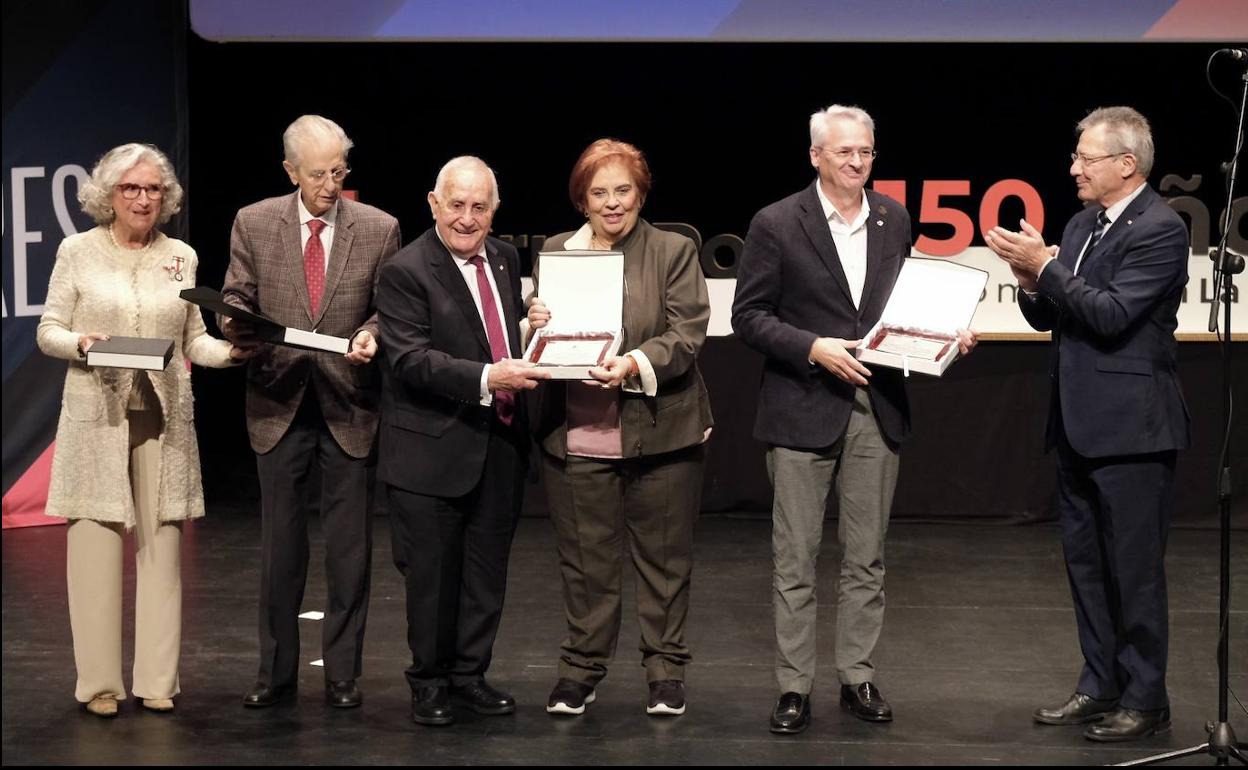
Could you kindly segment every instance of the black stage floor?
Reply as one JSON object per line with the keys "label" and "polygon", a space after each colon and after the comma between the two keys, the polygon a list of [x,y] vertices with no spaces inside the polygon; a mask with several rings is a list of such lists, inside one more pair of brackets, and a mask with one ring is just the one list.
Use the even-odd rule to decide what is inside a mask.
{"label": "black stage floor", "polygon": [[[563,629],[552,533],[544,519],[523,519],[513,552],[508,601],[489,679],[517,696],[517,715],[489,718],[464,713],[452,728],[417,727],[408,718],[402,586],[390,559],[388,521],[376,519],[373,588],[361,709],[342,712],[323,705],[321,669],[305,665],[298,704],[259,711],[243,710],[239,700],[255,678],[258,519],[241,513],[220,512],[188,527],[184,540],[185,613],[181,678],[183,692],[172,715],[148,713],[128,699],[116,721],[87,715],[73,700],[74,671],[64,583],[64,531],[59,527],[6,531],[3,536],[3,762],[7,764],[599,764],[1101,764],[1198,743],[1206,720],[1216,716],[1217,532],[1174,530],[1168,556],[1172,620],[1169,684],[1175,723],[1171,734],[1124,746],[1101,746],[1084,741],[1077,728],[1038,727],[1029,720],[1034,705],[1066,697],[1075,681],[1079,657],[1056,528],[894,524],[889,535],[888,615],[877,655],[877,683],[894,706],[897,721],[883,726],[861,722],[839,711],[830,655],[837,548],[826,543],[820,573],[822,676],[815,686],[813,727],[798,737],[771,736],[766,720],[776,692],[771,666],[769,521],[754,518],[704,517],[699,523],[689,635],[695,659],[688,673],[689,712],[669,721],[647,717],[634,614],[627,609],[617,661],[585,717],[552,719],[543,710]],[[1248,695],[1248,532],[1234,535],[1231,683],[1242,700]],[[323,569],[314,564],[305,609],[321,609]],[[317,622],[302,621],[308,664],[320,655]],[[1231,723],[1242,741],[1248,736],[1248,716],[1232,701]],[[127,575],[126,612],[132,614],[132,575]]]}

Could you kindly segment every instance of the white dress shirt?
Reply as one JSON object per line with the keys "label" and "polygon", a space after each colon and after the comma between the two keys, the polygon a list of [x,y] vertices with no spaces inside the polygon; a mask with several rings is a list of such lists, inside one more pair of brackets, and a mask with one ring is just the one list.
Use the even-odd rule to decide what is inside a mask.
{"label": "white dress shirt", "polygon": [[850,289],[852,300],[857,309],[860,305],[861,297],[865,282],[867,261],[867,229],[866,225],[870,211],[864,188],[859,211],[852,221],[846,220],[824,193],[821,184],[817,183],[816,190],[845,275]]}
{"label": "white dress shirt", "polygon": [[[466,283],[474,302],[479,317],[488,340],[488,329],[485,325],[483,307],[477,280],[477,268],[466,259],[459,256],[447,248]],[[485,272],[494,298],[494,303],[503,333],[506,350],[510,352],[510,337],[497,283],[493,274],[494,270],[486,254],[483,242],[478,254],[484,261]],[[480,381],[481,406],[492,406],[493,396],[488,387],[488,381],[491,364],[486,364],[483,369]],[[435,227],[435,234],[445,247],[445,242]]]}

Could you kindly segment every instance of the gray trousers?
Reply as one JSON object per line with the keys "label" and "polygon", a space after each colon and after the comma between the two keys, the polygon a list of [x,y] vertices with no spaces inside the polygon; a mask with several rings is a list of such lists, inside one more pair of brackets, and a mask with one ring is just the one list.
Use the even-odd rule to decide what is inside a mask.
{"label": "gray trousers", "polygon": [[816,670],[816,566],[820,549],[825,508],[834,483],[839,504],[838,536],[842,547],[835,646],[835,664],[840,684],[855,685],[872,680],[874,671],[871,657],[882,628],[884,612],[884,542],[899,466],[899,454],[885,443],[871,408],[866,389],[859,388],[845,434],[835,445],[817,450],[803,450],[774,446],[767,451],[767,466],[774,490],[773,517],[773,598],[776,633],[776,676],[781,691],[810,694]]}

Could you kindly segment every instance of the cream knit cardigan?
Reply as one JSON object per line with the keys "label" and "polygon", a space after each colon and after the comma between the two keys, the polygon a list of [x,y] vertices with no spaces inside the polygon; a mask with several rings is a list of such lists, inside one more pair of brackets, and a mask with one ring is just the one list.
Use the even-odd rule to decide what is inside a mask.
{"label": "cream knit cardigan", "polygon": [[[88,333],[173,339],[175,353],[163,372],[138,371],[138,376],[148,377],[158,398],[163,417],[157,520],[164,522],[197,518],[204,514],[200,465],[195,431],[191,379],[185,359],[202,366],[221,368],[231,366],[230,343],[208,336],[199,308],[178,298],[178,291],[194,286],[197,255],[186,243],[157,233],[152,243],[138,251],[115,246],[106,225],[64,239],[58,251],[45,306],[37,331],[37,342],[44,354],[69,361],[57,434],[46,513],[52,516],[122,523],[128,528],[134,527],[135,517],[129,470],[129,429],[127,407],[136,376],[134,369],[88,368],[78,353],[79,336]],[[175,280],[178,257],[183,281]]]}

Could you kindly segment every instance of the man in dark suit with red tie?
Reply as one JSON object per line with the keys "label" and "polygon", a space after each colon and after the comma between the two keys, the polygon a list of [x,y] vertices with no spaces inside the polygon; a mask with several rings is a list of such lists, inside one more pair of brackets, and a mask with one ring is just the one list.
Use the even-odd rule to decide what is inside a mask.
{"label": "man in dark suit with red tie", "polygon": [[1033,718],[1042,724],[1067,725],[1091,723],[1083,735],[1094,741],[1125,741],[1168,731],[1170,712],[1165,683],[1168,637],[1168,609],[1163,557],[1174,500],[1175,452],[1190,446],[1190,420],[1175,370],[1177,313],[1188,276],[1189,237],[1182,221],[1146,183],[1155,150],[1146,118],[1127,106],[1096,109],[1078,124],[1079,139],[1070,170],[1086,208],[1067,223],[1059,248],[1046,246],[1040,233],[1024,221],[1018,234],[998,227],[986,235],[987,244],[1009,264],[1022,290],[1019,307],[1032,327],[1054,335],[1050,372],[1053,388],[1045,444],[1058,449],[1058,503],[1063,545],[1084,663],[1074,694],[1061,704],[1037,709]]}
{"label": "man in dark suit with red tie", "polygon": [[485,681],[502,609],[510,545],[519,513],[529,440],[522,394],[548,375],[522,360],[519,321],[523,317],[519,258],[513,246],[487,236],[500,199],[494,174],[478,157],[454,158],[443,167],[428,200],[436,225],[402,250],[381,270],[377,294],[380,328],[384,340],[382,408],[379,473],[387,488],[395,564],[406,579],[408,638],[413,664],[405,671],[412,690],[411,718],[421,725],[450,725],[454,720],[452,701],[484,715],[514,713],[515,699]]}
{"label": "man in dark suit with red tie", "polygon": [[[257,461],[261,493],[261,581],[259,607],[260,666],[256,685],[244,698],[245,707],[268,707],[295,695],[298,680],[300,611],[308,569],[309,476],[313,462],[320,467],[319,508],[326,545],[326,596],[322,649],[328,704],[341,708],[360,706],[362,696],[355,682],[361,673],[371,558],[372,451],[378,420],[378,379],[371,361],[379,346],[373,291],[377,267],[399,249],[400,233],[397,219],[375,208],[341,197],[351,142],[338,124],[321,116],[305,115],[292,122],[283,136],[286,172],[297,189],[293,194],[265,200],[239,210],[231,236],[231,260],[222,291],[226,302],[266,315],[284,326],[350,339],[347,355],[272,345],[262,346],[248,364],[246,403],[247,428]],[[236,342],[253,340],[254,330],[230,319],[218,318],[224,335]]]}

